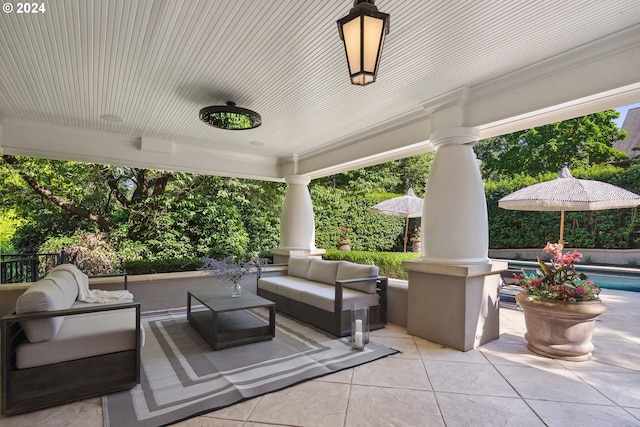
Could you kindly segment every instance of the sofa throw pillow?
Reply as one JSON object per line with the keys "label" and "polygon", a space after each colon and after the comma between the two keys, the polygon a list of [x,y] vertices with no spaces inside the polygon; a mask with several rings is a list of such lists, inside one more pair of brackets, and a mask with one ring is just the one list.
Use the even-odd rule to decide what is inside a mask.
{"label": "sofa throw pillow", "polygon": [[311,261],[314,258],[308,257],[300,257],[290,256],[288,264],[288,275],[306,279],[307,278]]}
{"label": "sofa throw pillow", "polygon": [[[16,305],[16,314],[23,314],[37,312],[67,309],[64,296],[56,284],[51,280],[44,278],[31,285],[18,299]],[[49,318],[24,321],[20,322],[27,338],[31,342],[39,342],[49,340],[56,336],[62,324],[64,318],[63,316]]]}
{"label": "sofa throw pillow", "polygon": [[[337,281],[344,280],[371,277],[376,277],[379,273],[379,268],[374,265],[369,265],[357,264],[346,261],[340,261],[337,271],[336,277]],[[372,294],[376,292],[376,282],[373,278],[372,280],[353,282],[355,283],[344,284],[344,287]]]}
{"label": "sofa throw pillow", "polygon": [[337,269],[339,263],[336,261],[331,261],[314,258],[311,262],[307,279],[313,281],[324,283],[332,285],[335,285]]}

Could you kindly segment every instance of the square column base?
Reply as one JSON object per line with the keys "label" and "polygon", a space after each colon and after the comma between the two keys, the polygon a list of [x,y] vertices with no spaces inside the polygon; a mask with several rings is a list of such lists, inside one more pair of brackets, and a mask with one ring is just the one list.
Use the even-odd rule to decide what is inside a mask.
{"label": "square column base", "polygon": [[445,346],[463,351],[467,351],[499,338],[499,302],[500,272],[507,269],[507,262],[495,261],[485,264],[467,266],[436,264],[417,261],[405,261],[402,266],[409,271],[407,327],[408,333]]}
{"label": "square column base", "polygon": [[275,264],[288,264],[289,257],[292,256],[304,257],[305,256],[316,257],[321,258],[324,253],[326,253],[326,249],[283,249],[279,248],[277,249],[272,249],[271,252],[273,256],[273,260]]}

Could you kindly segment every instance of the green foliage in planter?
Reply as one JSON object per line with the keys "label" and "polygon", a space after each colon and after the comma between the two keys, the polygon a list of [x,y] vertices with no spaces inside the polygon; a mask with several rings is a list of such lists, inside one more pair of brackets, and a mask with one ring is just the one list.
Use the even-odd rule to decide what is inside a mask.
{"label": "green foliage in planter", "polygon": [[408,280],[408,272],[402,266],[402,261],[414,260],[418,259],[421,254],[410,252],[405,253],[401,252],[381,252],[351,251],[327,250],[327,253],[322,258],[332,260],[343,260],[361,264],[370,264],[378,266],[380,270],[380,275],[398,279]]}

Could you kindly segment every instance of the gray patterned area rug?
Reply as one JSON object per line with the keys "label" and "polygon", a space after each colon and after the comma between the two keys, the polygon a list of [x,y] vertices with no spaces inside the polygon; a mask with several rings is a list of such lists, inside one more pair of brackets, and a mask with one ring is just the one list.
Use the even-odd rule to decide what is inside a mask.
{"label": "gray patterned area rug", "polygon": [[[276,317],[276,336],[272,340],[215,351],[198,334],[189,324],[184,310],[143,315],[141,320],[145,331],[145,344],[142,350],[141,383],[132,389],[103,396],[104,423],[106,427],[151,427],[164,426],[306,381],[382,358],[398,352],[393,349],[370,342],[362,352],[352,351],[348,338],[337,339],[278,313]],[[251,310],[254,316],[265,319],[267,311]]]}

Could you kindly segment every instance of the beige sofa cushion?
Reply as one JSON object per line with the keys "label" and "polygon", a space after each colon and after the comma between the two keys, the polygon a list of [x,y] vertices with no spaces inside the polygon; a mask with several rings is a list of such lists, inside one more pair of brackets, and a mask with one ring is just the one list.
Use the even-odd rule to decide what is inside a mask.
{"label": "beige sofa cushion", "polygon": [[331,261],[314,258],[311,261],[307,278],[308,280],[318,282],[325,283],[331,285],[335,285],[337,269],[340,262],[335,261]]}
{"label": "beige sofa cushion", "polygon": [[358,279],[370,277],[370,280],[362,280],[343,286],[342,311],[349,311],[354,304],[369,306],[376,306],[380,304],[379,296],[376,292],[376,278],[379,273],[379,268],[374,265],[367,265],[357,264],[345,261],[330,261],[311,258],[307,279],[291,276],[291,264],[289,268],[289,275],[283,276],[261,277],[258,281],[258,288],[265,290],[291,300],[307,304],[328,312],[335,312],[335,281],[340,280]]}
{"label": "beige sofa cushion", "polygon": [[291,277],[289,276],[277,276],[275,277],[262,277],[258,280],[257,284],[257,288],[270,292],[277,295],[278,293],[278,287],[279,279],[283,277]]}
{"label": "beige sofa cushion", "polygon": [[[346,261],[340,261],[337,271],[336,278],[337,281],[370,277],[376,277],[379,273],[379,268],[374,265],[369,265],[357,264]],[[372,294],[376,292],[376,279],[365,281],[360,281],[343,285],[344,287]]]}
{"label": "beige sofa cushion", "polygon": [[[275,276],[277,277],[260,278],[258,284],[259,289],[264,289],[288,299],[310,305],[329,312],[335,312],[335,294],[336,290],[335,286],[331,285],[288,276]],[[379,297],[376,293],[370,294],[347,288],[343,288],[343,311],[350,310],[353,304],[360,304],[368,306],[374,306],[379,304]]]}
{"label": "beige sofa cushion", "polygon": [[[21,314],[66,309],[71,306],[66,305],[65,297],[61,290],[54,281],[45,277],[31,285],[18,299],[16,305],[16,313]],[[53,317],[53,318],[30,320],[20,322],[28,340],[34,343],[52,339],[58,332],[64,320],[64,317]]]}
{"label": "beige sofa cushion", "polygon": [[292,276],[307,279],[308,275],[310,264],[313,258],[309,257],[300,257],[290,256],[288,263],[288,275]]}
{"label": "beige sofa cushion", "polygon": [[[301,301],[307,304],[329,312],[335,312],[335,287],[330,285],[316,284],[315,286],[302,290]],[[343,289],[342,310],[345,311],[351,310],[352,305],[359,304],[366,306],[374,306],[379,304],[379,296],[376,294],[369,294],[350,289]]]}
{"label": "beige sofa cushion", "polygon": [[315,284],[316,283],[298,277],[290,276],[276,276],[272,277],[260,278],[257,284],[259,288],[296,301],[301,301],[301,295],[302,289],[311,284]]}
{"label": "beige sofa cushion", "polygon": [[[32,343],[24,342],[17,347],[16,364],[19,369],[45,365],[122,351],[135,349],[136,339],[136,313],[134,308],[91,313],[85,313],[66,317],[64,323],[55,338],[44,342]],[[141,327],[141,346],[144,345],[144,331]],[[80,303],[76,306],[88,306]],[[88,371],[86,375],[92,375]]]}

